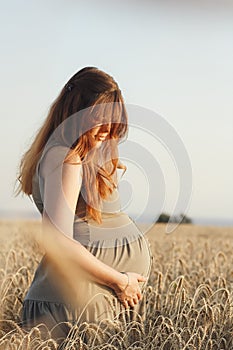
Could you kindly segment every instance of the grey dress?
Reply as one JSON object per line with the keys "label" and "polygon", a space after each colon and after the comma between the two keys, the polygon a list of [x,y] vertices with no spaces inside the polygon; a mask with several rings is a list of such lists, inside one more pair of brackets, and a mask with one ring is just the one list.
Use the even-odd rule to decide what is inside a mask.
{"label": "grey dress", "polygon": [[[65,285],[64,277],[60,276],[58,272],[45,255],[42,259],[35,273],[34,278],[23,302],[22,319],[24,328],[28,329],[40,323],[45,323],[50,329],[55,328],[54,335],[66,337],[69,328],[65,322],[69,322],[72,324],[79,324],[85,322],[97,323],[105,319],[116,320],[124,309],[124,307],[120,302],[112,289],[94,282],[77,271],[77,283],[78,287],[76,291],[74,302],[71,303],[72,296],[64,298],[64,293],[60,292],[61,281]],[[107,200],[103,200],[102,207],[102,224],[98,224],[92,219],[87,219],[85,215],[85,203],[81,190],[77,203],[77,210],[73,225],[73,238],[79,242],[98,259],[120,272],[130,271],[131,272],[136,272],[144,276],[149,277],[151,268],[152,258],[149,242],[133,220],[125,213],[121,211],[121,207],[118,188],[116,188]],[[39,187],[39,161],[37,167],[33,180],[33,199],[37,207],[41,214],[43,213],[43,203]],[[138,314],[143,318],[145,310],[145,302],[139,302],[132,310],[132,319]],[[147,282],[140,282],[140,283],[143,292]]]}

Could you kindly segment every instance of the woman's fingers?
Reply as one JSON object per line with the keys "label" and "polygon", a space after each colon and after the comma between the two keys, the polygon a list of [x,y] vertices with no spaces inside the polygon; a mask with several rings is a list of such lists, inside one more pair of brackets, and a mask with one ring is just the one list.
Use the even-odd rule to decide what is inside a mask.
{"label": "woman's fingers", "polygon": [[135,300],[131,299],[128,301],[128,304],[132,307],[136,306],[135,305],[134,301]]}
{"label": "woman's fingers", "polygon": [[146,282],[148,278],[141,275],[138,275],[137,279],[139,283],[140,282]]}
{"label": "woman's fingers", "polygon": [[123,303],[125,307],[126,308],[128,309],[130,306],[133,307],[134,307],[134,303],[132,299],[127,299],[126,301],[125,299]]}
{"label": "woman's fingers", "polygon": [[138,297],[136,296],[132,298],[129,298],[123,299],[122,304],[123,302],[123,305],[127,308],[129,308],[129,306],[134,307],[139,301]]}
{"label": "woman's fingers", "polygon": [[128,300],[124,299],[126,300],[123,300],[123,303],[124,307],[128,309],[129,307]]}
{"label": "woman's fingers", "polygon": [[142,295],[140,290],[139,292],[138,290],[137,295],[138,300],[141,300],[142,299]]}
{"label": "woman's fingers", "polygon": [[147,278],[142,275],[135,273],[127,272],[128,276],[128,284],[127,284],[125,289],[118,294],[119,298],[122,303],[125,307],[125,308],[134,307],[142,298],[142,293],[140,287],[139,282],[146,282],[148,278]]}

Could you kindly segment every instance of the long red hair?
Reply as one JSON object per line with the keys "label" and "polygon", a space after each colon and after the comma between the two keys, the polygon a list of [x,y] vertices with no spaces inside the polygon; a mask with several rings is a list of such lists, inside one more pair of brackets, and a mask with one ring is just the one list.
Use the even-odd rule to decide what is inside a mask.
{"label": "long red hair", "polygon": [[[83,178],[86,195],[86,206],[87,214],[99,223],[102,223],[100,210],[101,198],[106,198],[113,190],[115,184],[113,179],[117,168],[127,169],[119,160],[118,155],[118,144],[126,135],[128,131],[128,118],[122,95],[117,83],[110,75],[94,67],[85,67],[71,77],[51,106],[47,117],[37,134],[29,149],[21,157],[17,179],[20,182],[16,191],[16,197],[21,191],[29,196],[32,194],[32,181],[36,168],[37,164],[41,157],[44,149],[49,140],[55,135],[58,142],[62,145],[69,146],[70,150],[64,160],[65,162],[74,164],[72,160],[77,155],[81,158],[83,169]],[[109,141],[103,142],[103,147],[97,148],[93,147],[93,143],[90,137],[90,129],[97,124],[105,124],[109,124]],[[96,163],[101,153],[103,163],[100,167]],[[68,128],[64,125],[71,121]],[[74,114],[78,117],[73,118]],[[104,179],[108,180],[107,184]],[[59,129],[59,133],[55,132]]]}

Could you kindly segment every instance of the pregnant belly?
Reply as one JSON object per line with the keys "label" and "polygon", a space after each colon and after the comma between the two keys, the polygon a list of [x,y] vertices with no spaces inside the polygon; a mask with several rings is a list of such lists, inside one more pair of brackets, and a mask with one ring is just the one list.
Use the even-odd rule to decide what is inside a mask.
{"label": "pregnant belly", "polygon": [[122,212],[110,214],[104,213],[102,215],[102,224],[98,224],[95,220],[91,219],[85,220],[76,220],[74,223],[74,238],[84,245],[89,246],[98,245],[98,247],[104,247],[106,248],[115,247],[119,245],[124,245],[126,241],[128,242],[132,242],[136,240],[143,235],[142,233],[135,223],[126,213]]}
{"label": "pregnant belly", "polygon": [[92,221],[88,221],[88,227],[87,227],[89,243],[85,245],[88,250],[100,260],[119,271],[127,271],[136,272],[148,276],[150,272],[152,260],[152,256],[149,243],[147,239],[134,222],[128,215],[123,212],[120,212],[114,215],[108,214],[102,216],[103,221],[101,225],[95,224],[94,220]]}
{"label": "pregnant belly", "polygon": [[[96,258],[120,272],[126,271],[139,273],[146,277],[149,277],[152,263],[152,256],[148,240],[140,231],[135,223],[125,214],[121,214],[110,219],[110,215],[103,220],[102,230],[95,225],[91,226],[88,222],[84,222],[77,224],[75,228],[76,239],[87,242],[85,246]],[[60,276],[57,270],[44,257],[42,262],[39,266],[33,282],[27,295],[26,299],[51,301],[56,302],[67,302],[67,300],[79,307],[81,311],[84,306],[93,296],[104,291],[112,296],[113,292],[110,288],[88,281],[87,276],[80,271],[75,271],[74,275],[69,271],[69,275],[73,276],[74,284],[71,289],[63,276]],[[110,221],[115,226],[114,228],[110,225]],[[141,283],[141,287],[144,288],[144,283]]]}
{"label": "pregnant belly", "polygon": [[115,269],[120,272],[126,271],[135,272],[143,275],[146,277],[148,277],[150,273],[152,261],[152,256],[149,244],[145,236],[141,236],[132,242],[128,242],[126,237],[125,239],[125,243],[115,247],[102,248],[101,245],[91,246],[93,247],[87,246],[86,248],[101,261]]}

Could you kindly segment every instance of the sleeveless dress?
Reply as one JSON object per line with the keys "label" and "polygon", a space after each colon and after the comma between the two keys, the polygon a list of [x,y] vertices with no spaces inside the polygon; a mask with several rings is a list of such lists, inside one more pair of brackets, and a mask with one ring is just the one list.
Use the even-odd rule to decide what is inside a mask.
{"label": "sleeveless dress", "polygon": [[[35,273],[30,287],[23,301],[22,316],[22,323],[24,328],[30,330],[30,328],[44,322],[49,329],[54,329],[54,337],[66,337],[68,333],[69,329],[66,322],[73,324],[81,324],[82,322],[97,323],[105,319],[117,320],[125,309],[111,288],[94,282],[84,277],[77,271],[77,275],[78,291],[76,295],[75,304],[70,302],[68,297],[65,301],[59,288],[62,278],[56,269],[48,260],[46,255],[44,255]],[[73,225],[73,239],[78,241],[99,260],[120,272],[135,272],[141,274],[146,277],[149,277],[152,263],[152,256],[149,242],[133,220],[125,213],[121,209],[118,186],[107,199],[103,200],[102,207],[102,224],[98,224],[92,219],[87,219],[86,216],[85,202],[81,190],[78,198],[75,217]],[[41,214],[43,214],[43,202],[39,186],[39,161],[33,178],[32,195],[34,201]],[[134,319],[138,313],[143,320],[145,313],[145,301],[141,300],[134,308],[129,308],[134,312],[130,313],[130,319]],[[141,289],[143,294],[147,282],[140,282]]]}

